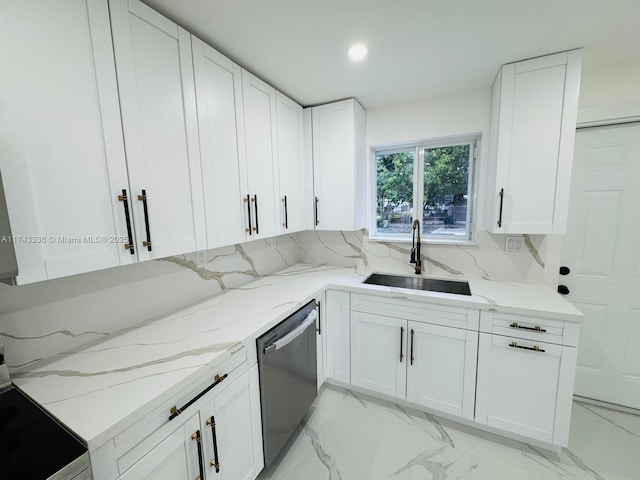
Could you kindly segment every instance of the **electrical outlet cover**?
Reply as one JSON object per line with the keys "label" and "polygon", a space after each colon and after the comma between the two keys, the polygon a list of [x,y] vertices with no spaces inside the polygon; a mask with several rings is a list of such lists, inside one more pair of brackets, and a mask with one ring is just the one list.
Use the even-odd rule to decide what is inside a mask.
{"label": "electrical outlet cover", "polygon": [[524,241],[523,237],[519,236],[507,236],[505,240],[505,250],[511,252],[518,252],[523,250],[524,246]]}

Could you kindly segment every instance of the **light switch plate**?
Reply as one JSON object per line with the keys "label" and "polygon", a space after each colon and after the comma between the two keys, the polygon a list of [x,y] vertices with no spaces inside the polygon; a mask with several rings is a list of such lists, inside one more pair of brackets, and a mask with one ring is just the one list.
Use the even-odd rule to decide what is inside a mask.
{"label": "light switch plate", "polygon": [[523,237],[519,236],[507,236],[505,240],[505,250],[509,252],[518,252],[523,250],[524,246],[524,241]]}

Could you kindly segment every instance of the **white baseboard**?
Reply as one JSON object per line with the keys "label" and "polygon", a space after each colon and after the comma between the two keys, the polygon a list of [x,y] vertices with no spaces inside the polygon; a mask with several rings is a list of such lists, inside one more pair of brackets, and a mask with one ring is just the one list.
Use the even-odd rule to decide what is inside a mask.
{"label": "white baseboard", "polygon": [[585,397],[574,395],[574,401],[582,403],[589,404],[609,409],[637,415],[640,415],[640,410],[624,406],[606,402],[593,399]]}

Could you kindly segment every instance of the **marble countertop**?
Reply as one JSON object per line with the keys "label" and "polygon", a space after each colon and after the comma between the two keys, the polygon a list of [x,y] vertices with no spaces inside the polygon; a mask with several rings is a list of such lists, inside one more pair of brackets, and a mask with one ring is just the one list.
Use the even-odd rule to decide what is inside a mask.
{"label": "marble countertop", "polygon": [[362,284],[364,277],[352,268],[298,264],[226,292],[206,301],[68,353],[59,355],[14,373],[13,380],[16,385],[87,442],[90,450],[96,449],[141,418],[152,409],[160,407],[167,397],[181,392],[240,349],[328,288],[406,298],[428,302],[541,316],[569,321],[581,321],[582,314],[550,288],[544,286],[498,282],[480,279],[469,279],[472,296],[463,296]]}

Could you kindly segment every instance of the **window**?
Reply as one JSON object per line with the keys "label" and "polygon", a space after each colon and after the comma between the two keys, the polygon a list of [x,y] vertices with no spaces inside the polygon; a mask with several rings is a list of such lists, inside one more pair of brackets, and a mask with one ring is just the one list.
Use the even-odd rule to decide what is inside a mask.
{"label": "window", "polygon": [[433,141],[391,149],[379,148],[374,153],[376,178],[375,183],[375,210],[371,237],[381,239],[411,239],[413,220],[420,220],[423,240],[464,241],[471,239],[471,222],[474,155],[477,137],[440,141]]}

